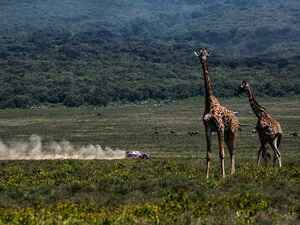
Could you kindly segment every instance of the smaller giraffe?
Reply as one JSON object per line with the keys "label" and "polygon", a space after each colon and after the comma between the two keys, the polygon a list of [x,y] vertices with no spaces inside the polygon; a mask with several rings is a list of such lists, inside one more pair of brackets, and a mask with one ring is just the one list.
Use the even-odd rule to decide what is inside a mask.
{"label": "smaller giraffe", "polygon": [[269,144],[274,152],[273,163],[274,167],[276,164],[277,159],[280,168],[282,166],[281,159],[281,155],[279,151],[279,147],[281,142],[283,132],[282,131],[280,123],[272,117],[270,113],[267,112],[265,108],[258,104],[256,100],[253,92],[250,86],[249,82],[243,80],[239,88],[239,92],[246,92],[249,100],[250,105],[254,113],[258,119],[256,127],[256,130],[258,134],[261,145],[258,152],[257,163],[259,166],[262,156],[266,161],[267,154],[266,145]]}

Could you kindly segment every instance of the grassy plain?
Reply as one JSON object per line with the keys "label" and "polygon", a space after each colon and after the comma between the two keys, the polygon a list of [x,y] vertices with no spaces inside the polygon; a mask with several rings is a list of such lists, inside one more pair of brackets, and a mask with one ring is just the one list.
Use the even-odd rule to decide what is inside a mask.
{"label": "grassy plain", "polygon": [[76,108],[52,107],[36,109],[0,110],[0,135],[3,142],[26,141],[33,134],[39,134],[45,142],[67,140],[76,145],[96,144],[127,150],[140,150],[148,152],[152,155],[152,159],[147,161],[133,160],[119,160],[107,161],[103,160],[81,161],[70,160],[60,161],[0,161],[0,224],[181,224],[300,224],[300,154],[299,150],[300,140],[295,134],[300,134],[300,97],[293,98],[267,98],[258,100],[281,122],[285,133],[281,149],[283,157],[283,168],[279,169],[269,166],[257,168],[255,162],[258,146],[257,135],[252,132],[256,122],[246,98],[223,99],[222,103],[239,112],[242,129],[239,135],[237,154],[237,174],[223,179],[219,179],[219,165],[216,139],[214,143],[213,177],[207,180],[204,177],[206,151],[203,127],[200,117],[203,109],[203,98],[193,98],[181,101],[160,103],[154,102],[147,102],[140,104],[117,105],[100,108],[84,107]]}

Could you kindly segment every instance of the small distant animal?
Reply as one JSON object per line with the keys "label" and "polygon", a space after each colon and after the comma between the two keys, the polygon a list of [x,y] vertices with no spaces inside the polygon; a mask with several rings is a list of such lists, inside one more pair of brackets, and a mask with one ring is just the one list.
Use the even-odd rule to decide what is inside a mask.
{"label": "small distant animal", "polygon": [[232,112],[237,116],[241,115],[240,114],[240,112],[236,111]]}
{"label": "small distant animal", "polygon": [[255,134],[253,133],[257,133],[257,130],[256,129],[252,129],[251,132],[251,133]]}
{"label": "small distant animal", "polygon": [[298,137],[298,133],[297,132],[293,132],[292,131],[291,136],[296,137]]}
{"label": "small distant animal", "polygon": [[190,131],[189,130],[188,135],[193,136],[198,135],[200,133],[197,131]]}
{"label": "small distant animal", "polygon": [[154,134],[157,135],[160,133],[158,131],[154,131]]}

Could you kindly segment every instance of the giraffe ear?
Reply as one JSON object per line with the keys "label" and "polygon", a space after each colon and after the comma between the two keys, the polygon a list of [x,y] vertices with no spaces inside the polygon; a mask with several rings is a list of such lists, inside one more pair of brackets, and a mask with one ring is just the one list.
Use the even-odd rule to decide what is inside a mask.
{"label": "giraffe ear", "polygon": [[198,57],[199,57],[199,53],[198,55],[197,51],[194,51],[194,54]]}
{"label": "giraffe ear", "polygon": [[211,54],[211,53],[206,47],[207,55],[208,56],[212,55]]}

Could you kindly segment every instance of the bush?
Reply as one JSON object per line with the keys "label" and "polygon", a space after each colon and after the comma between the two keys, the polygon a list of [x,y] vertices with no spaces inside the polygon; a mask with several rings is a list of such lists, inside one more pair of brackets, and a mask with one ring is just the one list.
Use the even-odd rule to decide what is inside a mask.
{"label": "bush", "polygon": [[5,101],[2,101],[0,104],[0,108],[28,108],[36,104],[38,104],[33,98],[25,95],[18,95],[16,96],[11,98]]}
{"label": "bush", "polygon": [[64,105],[70,107],[77,107],[83,104],[83,102],[84,102],[82,97],[81,96],[76,94],[70,93],[71,94],[67,94],[63,102]]}

